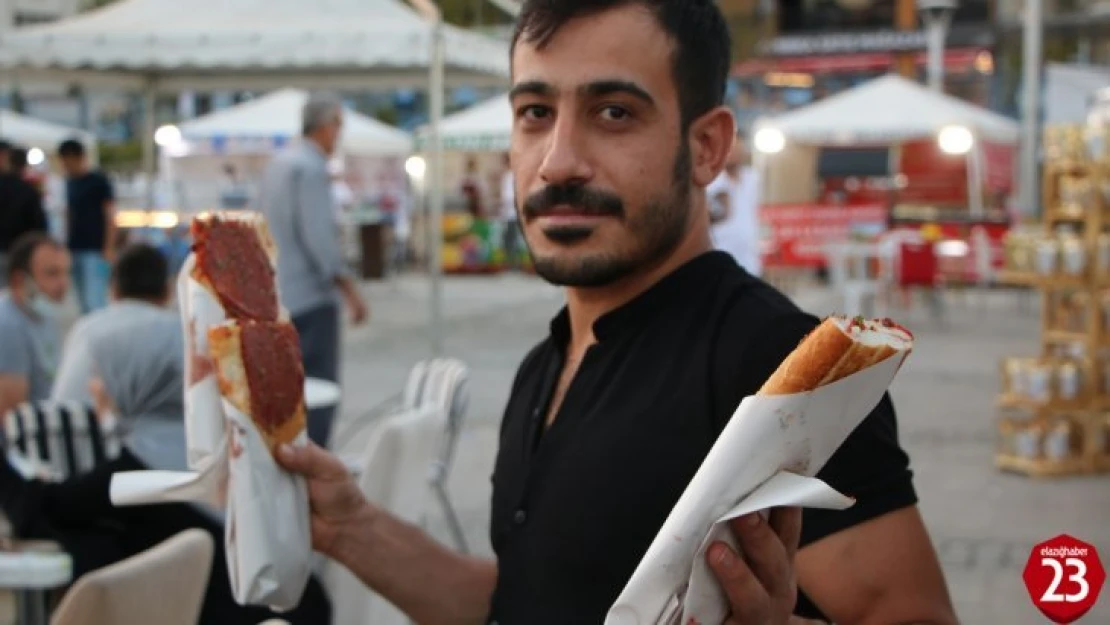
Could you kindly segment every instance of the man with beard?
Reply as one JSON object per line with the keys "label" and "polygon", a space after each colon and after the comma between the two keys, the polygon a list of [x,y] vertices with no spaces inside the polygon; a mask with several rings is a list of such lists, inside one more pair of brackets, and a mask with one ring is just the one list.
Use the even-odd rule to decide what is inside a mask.
{"label": "man with beard", "polygon": [[[740,400],[756,391],[817,320],[741,268],[725,253],[712,251],[705,189],[722,170],[736,134],[733,115],[722,105],[730,59],[728,28],[712,0],[526,0],[512,45],[512,165],[522,228],[540,276],[566,288],[567,305],[552,321],[549,334],[525,358],[517,373],[503,419],[493,482],[491,538],[496,560],[458,555],[364,499],[342,464],[318,448],[280,449],[281,462],[309,480],[314,545],[421,624],[599,625]],[[826,618],[842,624],[955,623],[935,553],[919,516],[907,457],[898,444],[892,403],[886,397],[819,474],[828,484],[858,499],[848,511],[805,511],[774,510],[767,521],[753,514],[732,524],[744,557],[722,544],[712,545],[707,560],[729,599],[728,625],[783,624],[798,618]]]}

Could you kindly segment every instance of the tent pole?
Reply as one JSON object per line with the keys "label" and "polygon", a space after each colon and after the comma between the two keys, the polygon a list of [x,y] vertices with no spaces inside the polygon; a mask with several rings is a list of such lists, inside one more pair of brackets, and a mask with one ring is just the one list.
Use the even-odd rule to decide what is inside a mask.
{"label": "tent pole", "polygon": [[154,190],[156,170],[155,155],[156,148],[155,143],[155,119],[156,91],[153,79],[148,79],[144,82],[143,91],[143,118],[141,143],[142,155],[142,168],[146,181],[144,192],[144,208],[148,213],[154,209]]}
{"label": "tent pole", "polygon": [[1038,182],[1038,161],[1041,83],[1042,45],[1043,41],[1042,8],[1042,0],[1025,0],[1023,32],[1023,55],[1022,134],[1021,166],[1019,179],[1020,183],[1021,209],[1028,218],[1037,215],[1039,202],[1037,196]]}
{"label": "tent pole", "polygon": [[430,131],[430,167],[429,226],[431,245],[428,255],[431,287],[430,300],[431,327],[430,337],[433,357],[443,354],[443,296],[442,273],[442,248],[443,244],[442,223],[444,214],[445,192],[444,158],[441,131],[441,122],[444,112],[444,38],[442,16],[437,14],[432,24],[432,44],[429,83]]}

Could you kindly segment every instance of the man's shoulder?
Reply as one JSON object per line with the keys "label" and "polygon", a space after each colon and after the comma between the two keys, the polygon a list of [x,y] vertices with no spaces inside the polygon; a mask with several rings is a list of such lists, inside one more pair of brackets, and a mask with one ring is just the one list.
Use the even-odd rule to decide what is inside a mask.
{"label": "man's shoulder", "polygon": [[815,326],[820,320],[801,308],[785,294],[761,279],[740,270],[733,274],[726,276],[721,285],[721,300],[719,324],[721,331],[733,335],[761,335],[781,329],[791,331],[800,326]]}
{"label": "man's shoulder", "polygon": [[7,293],[0,295],[0,338],[0,343],[14,339],[14,336],[21,336],[26,334],[29,321]]}

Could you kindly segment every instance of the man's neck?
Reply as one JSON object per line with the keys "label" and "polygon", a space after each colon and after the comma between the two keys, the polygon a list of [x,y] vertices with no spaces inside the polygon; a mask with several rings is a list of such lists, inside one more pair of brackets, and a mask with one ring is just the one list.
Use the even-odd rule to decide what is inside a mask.
{"label": "man's neck", "polygon": [[567,306],[571,328],[570,353],[580,353],[596,341],[593,331],[593,326],[597,319],[634,299],[683,265],[713,248],[708,230],[702,223],[691,229],[691,234],[664,260],[631,275],[613,284],[595,288],[582,288],[570,287],[566,289]]}

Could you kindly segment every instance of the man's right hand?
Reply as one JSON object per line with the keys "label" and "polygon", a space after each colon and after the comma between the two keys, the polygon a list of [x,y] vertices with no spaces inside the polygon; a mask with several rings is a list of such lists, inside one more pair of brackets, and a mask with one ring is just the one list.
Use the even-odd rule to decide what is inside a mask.
{"label": "man's right hand", "polygon": [[336,457],[311,442],[304,446],[283,445],[278,449],[277,460],[289,471],[303,476],[307,481],[311,512],[311,528],[313,549],[335,559],[340,551],[341,539],[350,526],[372,522],[373,508],[369,505],[346,466]]}

